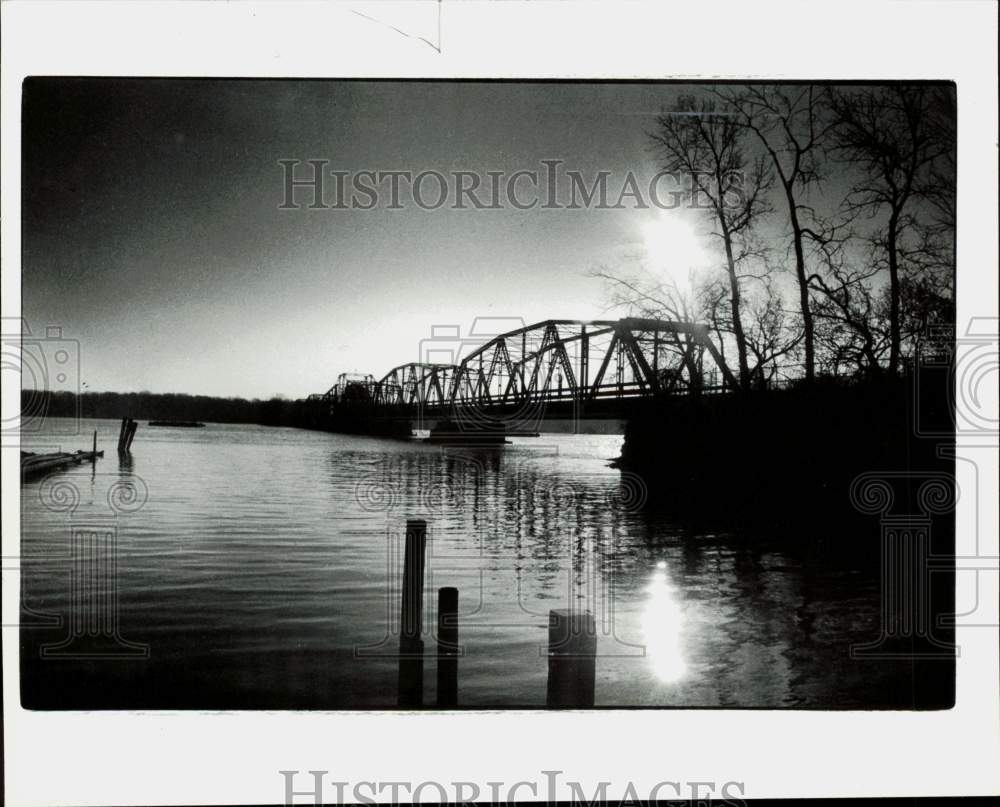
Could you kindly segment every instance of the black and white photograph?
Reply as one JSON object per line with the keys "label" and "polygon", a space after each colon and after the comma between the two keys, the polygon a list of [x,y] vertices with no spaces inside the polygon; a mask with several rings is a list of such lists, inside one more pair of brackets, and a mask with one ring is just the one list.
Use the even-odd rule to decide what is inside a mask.
{"label": "black and white photograph", "polygon": [[[952,582],[946,564],[928,574],[927,559],[954,555],[949,359],[954,331],[955,89],[947,84],[755,84],[283,81],[32,78],[24,84],[24,318],[64,324],[62,335],[33,333],[22,370],[22,580],[22,700],[33,708],[497,708],[592,707],[945,708],[953,704],[953,646],[945,620]],[[914,597],[883,603],[879,582],[886,562]],[[31,383],[56,370],[67,353],[63,390]],[[69,567],[57,567],[70,528]]]}
{"label": "black and white photograph", "polygon": [[[934,721],[960,708],[961,628],[995,629],[995,490],[997,430],[996,207],[979,268],[994,299],[963,285],[958,177],[977,172],[980,198],[995,197],[997,173],[959,160],[959,138],[975,104],[952,74],[818,75],[792,65],[782,75],[658,74],[270,74],[266,71],[29,71],[4,93],[5,137],[17,116],[17,151],[4,147],[4,237],[17,233],[17,252],[4,250],[4,501],[20,490],[4,521],[5,614],[5,706],[33,719],[123,714],[290,713],[367,721],[387,714],[436,716],[441,736],[483,713],[634,716],[637,721],[690,713],[873,713]],[[338,3],[349,24],[430,59],[448,54],[449,3]],[[366,801],[360,790],[336,791],[297,759],[282,759],[264,802]],[[751,797],[738,769],[699,792],[684,781],[661,798]],[[508,783],[499,793],[434,790],[434,800],[516,800]],[[386,804],[431,798],[378,791],[369,799]],[[19,173],[16,222],[8,217],[13,172]]]}

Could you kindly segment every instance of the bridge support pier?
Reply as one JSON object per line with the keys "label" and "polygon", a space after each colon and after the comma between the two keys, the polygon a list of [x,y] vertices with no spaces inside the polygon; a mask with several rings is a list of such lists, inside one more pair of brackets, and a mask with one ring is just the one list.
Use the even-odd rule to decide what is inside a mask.
{"label": "bridge support pier", "polygon": [[474,429],[469,427],[461,428],[453,421],[449,419],[442,419],[431,429],[428,439],[428,443],[455,445],[486,446],[506,444],[506,428],[503,423],[489,424],[489,426]]}

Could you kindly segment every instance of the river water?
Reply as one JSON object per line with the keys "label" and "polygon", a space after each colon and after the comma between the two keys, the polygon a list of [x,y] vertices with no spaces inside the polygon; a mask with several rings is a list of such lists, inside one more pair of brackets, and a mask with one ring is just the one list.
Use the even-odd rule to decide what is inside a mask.
{"label": "river water", "polygon": [[[201,429],[139,427],[129,461],[116,457],[117,421],[82,421],[78,436],[59,436],[71,423],[49,420],[48,431],[26,438],[26,449],[88,448],[94,428],[106,457],[22,486],[22,699],[34,708],[395,708],[398,695],[397,647],[403,534],[408,517],[427,520],[424,704],[434,706],[436,590],[445,585],[459,588],[459,707],[545,707],[547,623],[550,609],[590,610],[598,625],[596,706],[869,708],[906,705],[907,664],[852,660],[850,647],[878,637],[879,599],[877,576],[847,563],[818,563],[767,538],[684,529],[651,506],[657,497],[636,478],[607,465],[620,451],[621,437],[558,435],[514,439],[508,447],[481,450],[258,426],[210,424]],[[96,569],[100,572],[102,601],[80,599]],[[78,611],[102,614],[90,635]]]}

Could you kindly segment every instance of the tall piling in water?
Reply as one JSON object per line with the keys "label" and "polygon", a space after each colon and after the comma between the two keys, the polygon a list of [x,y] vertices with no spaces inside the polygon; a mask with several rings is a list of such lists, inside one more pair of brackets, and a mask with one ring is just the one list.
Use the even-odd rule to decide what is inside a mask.
{"label": "tall piling in water", "polygon": [[407,520],[405,543],[401,604],[399,662],[399,706],[422,706],[423,674],[422,610],[426,540],[426,521],[418,519]]}

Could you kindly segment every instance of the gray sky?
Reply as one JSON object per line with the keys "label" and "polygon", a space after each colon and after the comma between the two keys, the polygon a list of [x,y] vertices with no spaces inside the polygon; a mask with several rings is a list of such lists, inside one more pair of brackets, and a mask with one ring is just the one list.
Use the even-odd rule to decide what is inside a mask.
{"label": "gray sky", "polygon": [[[609,186],[616,194],[627,170],[648,177],[657,169],[643,133],[679,89],[641,85],[558,85],[429,83],[41,80],[26,84],[23,311],[33,329],[60,324],[67,336],[81,340],[82,377],[91,389],[172,391],[241,396],[302,395],[327,388],[339,371],[369,371],[378,375],[412,358],[434,324],[469,325],[475,316],[517,316],[529,322],[553,317],[582,318],[603,314],[602,287],[586,271],[641,242],[642,225],[655,210],[422,210],[409,203],[403,210],[280,210],[284,177],[278,159],[325,159],[339,170],[538,171],[542,159],[564,159],[566,169],[613,171]],[[428,180],[424,194],[433,201],[438,187]]]}
{"label": "gray sky", "polygon": [[[415,83],[400,82],[34,79],[25,84],[23,312],[34,332],[56,324],[80,343],[81,377],[89,389],[296,397],[327,389],[341,371],[371,372],[379,377],[394,366],[418,358],[419,345],[437,324],[468,326],[476,316],[511,316],[527,321],[608,316],[603,284],[587,274],[599,265],[612,265],[644,248],[643,234],[660,213],[655,209],[583,210],[452,209],[422,210],[407,199],[402,210],[388,210],[388,184],[375,210],[280,210],[285,183],[279,160],[326,159],[336,171],[479,171],[542,170],[541,160],[557,159],[592,182],[597,171],[610,171],[609,196],[616,198],[630,170],[646,184],[659,168],[646,136],[659,112],[690,86],[641,84]],[[438,185],[430,180],[424,192],[433,201]]]}

